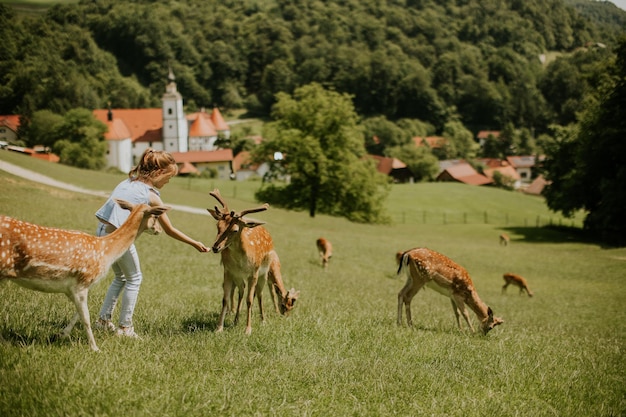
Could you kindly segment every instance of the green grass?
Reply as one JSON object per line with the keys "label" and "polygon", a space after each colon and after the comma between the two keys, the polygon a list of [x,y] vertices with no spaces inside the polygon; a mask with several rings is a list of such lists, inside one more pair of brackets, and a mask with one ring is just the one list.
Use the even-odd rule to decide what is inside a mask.
{"label": "green grass", "polygon": [[[608,248],[578,240],[572,231],[515,224],[474,222],[458,223],[407,221],[384,226],[352,224],[342,219],[271,209],[255,216],[266,221],[281,259],[286,285],[301,290],[301,299],[289,318],[274,314],[266,291],[267,323],[260,324],[255,306],[252,336],[243,335],[244,325],[233,326],[228,316],[224,333],[214,335],[221,299],[221,268],[218,255],[197,253],[191,248],[164,236],[142,236],[137,243],[145,275],[134,323],[143,340],[125,340],[99,332],[95,334],[101,353],[90,353],[82,326],[77,326],[70,340],[52,339],[74,312],[71,304],[63,295],[38,293],[7,283],[0,284],[0,415],[125,415],[194,416],[290,415],[315,416],[345,415],[526,416],[616,416],[626,414],[625,342],[626,248]],[[449,301],[430,290],[424,291],[413,299],[414,329],[395,326],[397,295],[405,280],[395,276],[395,251],[423,245],[444,253],[468,269],[483,300],[506,322],[485,337],[457,331]],[[539,199],[505,191],[449,184],[395,185],[387,203],[390,213],[460,211],[507,210],[513,219],[547,214]],[[45,187],[0,171],[0,213],[43,224],[94,232],[94,213],[104,198]],[[161,192],[165,202],[202,208],[214,205],[207,192],[218,186],[235,210],[255,205],[252,196],[259,184],[176,179]],[[0,158],[90,188],[108,190],[125,176],[84,171],[36,161],[0,151]],[[212,217],[174,210],[169,214],[176,226],[209,245],[216,232]],[[526,277],[536,297],[519,296],[514,288],[501,295],[502,272],[514,271]],[[321,235],[332,240],[335,252],[327,273],[321,270],[313,242]],[[92,319],[96,316],[111,278],[110,274],[91,289],[89,303]],[[511,246],[499,247],[497,235],[504,229],[511,233]]]}

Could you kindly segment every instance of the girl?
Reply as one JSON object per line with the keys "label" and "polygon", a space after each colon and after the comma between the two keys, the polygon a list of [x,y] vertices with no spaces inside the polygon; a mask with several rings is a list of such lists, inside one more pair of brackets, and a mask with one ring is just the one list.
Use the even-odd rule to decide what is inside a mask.
{"label": "girl", "polygon": [[[139,164],[129,172],[129,178],[121,182],[113,191],[106,203],[95,213],[100,223],[97,230],[97,236],[103,236],[112,232],[123,224],[129,215],[129,211],[123,209],[112,199],[119,198],[136,204],[143,203],[153,206],[163,205],[159,191],[163,187],[178,173],[178,168],[174,159],[169,153],[148,148],[141,157]],[[115,331],[118,335],[136,338],[139,336],[134,331],[132,319],[142,278],[142,274],[138,256],[134,243],[126,253],[112,265],[115,277],[108,290],[95,328]],[[167,235],[192,246],[202,253],[210,251],[203,243],[194,240],[174,227],[165,213],[159,217],[159,223]],[[122,290],[124,291],[121,302],[121,309],[118,329],[111,321],[112,314]]]}

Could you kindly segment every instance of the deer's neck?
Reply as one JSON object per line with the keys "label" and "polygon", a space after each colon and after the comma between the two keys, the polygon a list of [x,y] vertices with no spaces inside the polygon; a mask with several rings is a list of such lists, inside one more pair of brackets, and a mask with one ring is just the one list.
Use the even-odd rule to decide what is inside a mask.
{"label": "deer's neck", "polygon": [[476,291],[472,289],[466,297],[465,302],[481,321],[488,317],[488,306],[481,300]]}
{"label": "deer's neck", "polygon": [[139,235],[139,224],[142,220],[142,214],[138,211],[132,213],[124,223],[117,229],[110,234],[102,238],[103,247],[108,248],[107,255],[115,259],[122,255],[132,244]]}

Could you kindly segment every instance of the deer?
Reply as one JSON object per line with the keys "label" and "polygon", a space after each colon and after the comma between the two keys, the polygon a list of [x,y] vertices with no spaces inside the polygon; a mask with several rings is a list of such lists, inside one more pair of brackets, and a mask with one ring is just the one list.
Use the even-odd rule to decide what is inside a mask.
{"label": "deer", "polygon": [[322,263],[322,268],[327,268],[327,267],[332,256],[332,245],[330,241],[322,237],[321,237],[316,240],[316,245],[320,255]]}
{"label": "deer", "polygon": [[[277,258],[270,233],[262,226],[263,222],[245,218],[246,215],[267,210],[270,206],[266,203],[258,208],[247,209],[240,212],[229,211],[227,204],[220,194],[218,188],[208,193],[220,203],[221,208],[206,209],[217,222],[217,235],[212,247],[213,253],[220,253],[224,271],[222,307],[215,333],[222,332],[226,315],[232,302],[228,302],[236,286],[241,298],[247,283],[246,303],[247,307],[247,319],[245,334],[250,335],[252,331],[252,305],[255,295],[258,299],[261,312],[261,320],[264,320],[262,301],[262,292],[273,260]],[[284,287],[280,292],[283,298],[282,303],[286,306],[294,304],[300,293],[292,289],[285,294]],[[236,325],[239,318],[239,306],[234,321]],[[271,275],[276,279],[276,273]]]}
{"label": "deer", "polygon": [[[296,301],[299,297],[300,291],[297,291],[293,288],[287,291],[284,286],[282,278],[280,261],[276,252],[272,251],[269,255],[271,259],[267,277],[267,284],[273,303],[276,313],[287,316],[294,307]],[[239,291],[239,297],[237,306],[235,308],[234,299],[234,294],[235,286],[231,290],[231,311],[238,315],[242,301],[243,293]],[[260,306],[260,313],[262,318],[264,318],[264,311],[262,305],[262,296],[260,299],[257,294],[258,301]],[[256,288],[262,288],[260,280]]]}
{"label": "deer", "polygon": [[508,246],[508,245],[510,242],[510,237],[505,233],[501,233],[499,237],[499,241],[501,246]]}
{"label": "deer", "polygon": [[128,250],[138,236],[147,229],[156,234],[161,230],[157,218],[171,208],[166,206],[151,206],[144,204],[132,204],[123,200],[115,200],[121,207],[131,212],[127,220],[117,229],[107,236],[97,237],[84,232],[41,226],[6,216],[0,216],[0,281],[8,280],[28,289],[49,293],[64,293],[76,306],[76,313],[61,333],[61,337],[68,338],[74,326],[80,319],[85,328],[91,350],[99,351],[91,327],[88,306],[88,294],[90,287],[106,275],[112,264]]}
{"label": "deer", "polygon": [[466,305],[475,313],[480,322],[482,332],[485,335],[496,326],[501,324],[505,321],[498,317],[494,317],[492,309],[481,300],[466,269],[456,263],[441,253],[425,248],[414,248],[403,253],[398,271],[399,275],[404,269],[407,277],[406,283],[398,294],[398,305],[397,324],[402,326],[402,307],[405,306],[408,327],[412,327],[412,319],[410,305],[413,298],[422,287],[426,286],[450,298],[459,330],[461,329],[460,315],[462,315],[471,331],[474,332]]}
{"label": "deer", "polygon": [[520,288],[520,296],[525,290],[529,297],[532,297],[533,295],[528,286],[527,282],[524,278],[519,275],[512,273],[504,273],[503,276],[505,283],[502,288],[503,295],[506,291],[507,287],[511,284]]}

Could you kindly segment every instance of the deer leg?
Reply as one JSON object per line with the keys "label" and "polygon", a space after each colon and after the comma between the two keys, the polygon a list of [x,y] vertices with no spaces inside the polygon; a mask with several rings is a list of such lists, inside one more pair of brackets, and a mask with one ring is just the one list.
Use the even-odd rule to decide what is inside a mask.
{"label": "deer leg", "polygon": [[[457,308],[458,309],[460,313],[461,313],[472,332],[474,332],[474,329],[472,324],[471,323],[469,313],[462,298],[456,297],[454,297],[453,304],[455,304],[455,312]],[[456,313],[457,315],[457,320],[459,328],[461,330],[460,321],[458,318],[458,313]]]}
{"label": "deer leg", "polygon": [[222,309],[218,320],[218,324],[215,330],[216,334],[223,331],[225,318],[229,308],[229,298],[231,294],[234,290],[233,282],[225,275],[223,286],[223,292]]}
{"label": "deer leg", "polygon": [[244,285],[237,287],[238,289],[238,299],[237,303],[236,310],[234,310],[236,314],[235,315],[234,323],[237,324],[239,320],[242,302],[245,288],[245,285]]}
{"label": "deer leg", "polygon": [[262,299],[264,287],[267,280],[267,276],[264,276],[259,278],[255,291],[255,294],[257,298],[259,306],[261,321],[264,322],[265,318]]}
{"label": "deer leg", "polygon": [[275,308],[277,314],[280,314],[280,311],[278,302],[276,289],[272,282],[268,279],[268,280],[267,284],[270,291],[270,295]]}
{"label": "deer leg", "polygon": [[95,341],[91,327],[90,320],[90,316],[87,305],[88,295],[88,288],[84,288],[73,292],[69,296],[76,306],[77,312],[68,325],[63,331],[63,336],[68,337],[78,318],[80,318],[85,328],[87,335],[90,347],[94,351],[100,351]]}
{"label": "deer leg", "polygon": [[454,299],[451,298],[450,300],[452,305],[453,310],[459,330],[461,329],[460,316],[459,309]]}
{"label": "deer leg", "polygon": [[252,306],[254,299],[257,284],[258,280],[258,271],[249,279],[249,285],[247,297],[246,301],[247,307],[247,322],[245,332],[246,335],[250,335],[252,331],[251,323],[252,319]]}
{"label": "deer leg", "polygon": [[503,295],[505,293],[507,288],[509,284],[509,282],[507,282],[503,285],[502,290]]}

